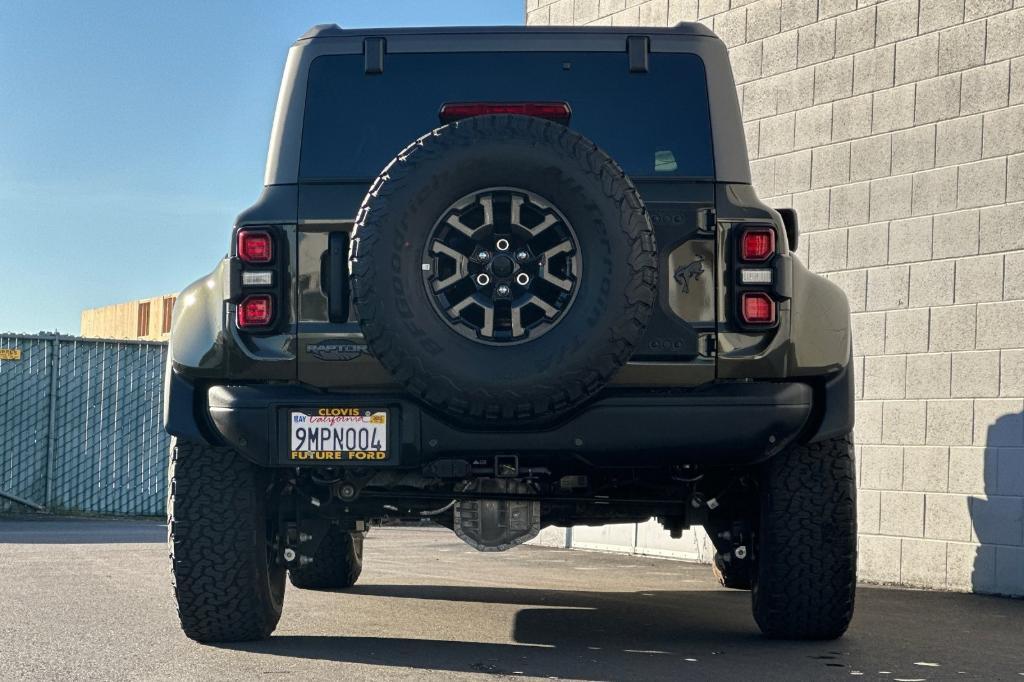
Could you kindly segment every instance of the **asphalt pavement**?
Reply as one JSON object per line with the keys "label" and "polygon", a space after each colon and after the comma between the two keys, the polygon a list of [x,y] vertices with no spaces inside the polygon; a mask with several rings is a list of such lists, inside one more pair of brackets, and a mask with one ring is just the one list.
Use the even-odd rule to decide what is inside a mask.
{"label": "asphalt pavement", "polygon": [[374,529],[366,540],[363,577],[354,589],[323,593],[288,588],[282,621],[272,638],[263,642],[224,646],[200,646],[180,634],[171,598],[163,526],[159,522],[0,517],[0,679],[208,679],[307,678],[356,680],[513,678],[604,680],[714,679],[786,680],[859,678],[891,680],[1024,679],[1024,601],[982,596],[864,587],[858,593],[857,613],[848,635],[834,642],[782,642],[761,638],[750,615],[749,593],[719,589],[706,566],[666,560],[525,546],[501,554],[477,553],[444,528]]}

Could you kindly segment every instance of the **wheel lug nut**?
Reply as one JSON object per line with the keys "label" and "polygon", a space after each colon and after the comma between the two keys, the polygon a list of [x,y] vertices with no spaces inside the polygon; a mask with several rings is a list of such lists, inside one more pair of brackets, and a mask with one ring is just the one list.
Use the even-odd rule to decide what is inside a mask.
{"label": "wheel lug nut", "polygon": [[488,274],[484,273],[479,273],[475,279],[476,283],[480,286],[485,286],[490,283],[490,278]]}
{"label": "wheel lug nut", "polygon": [[526,261],[529,257],[529,253],[524,250],[520,250],[516,252],[515,256],[518,261]]}
{"label": "wheel lug nut", "polygon": [[496,287],[496,294],[503,297],[509,295],[511,291],[509,286],[505,284],[501,284]]}
{"label": "wheel lug nut", "polygon": [[530,278],[528,274],[524,272],[521,272],[517,274],[515,281],[521,286],[525,286],[530,283]]}
{"label": "wheel lug nut", "polygon": [[487,250],[479,250],[476,255],[477,259],[481,261],[485,261],[489,259],[490,255]]}

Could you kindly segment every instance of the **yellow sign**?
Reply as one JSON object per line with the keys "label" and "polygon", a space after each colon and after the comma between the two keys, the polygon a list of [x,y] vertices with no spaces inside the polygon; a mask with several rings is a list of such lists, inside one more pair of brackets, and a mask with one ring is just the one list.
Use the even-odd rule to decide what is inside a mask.
{"label": "yellow sign", "polygon": [[21,349],[13,348],[0,348],[0,360],[21,360]]}

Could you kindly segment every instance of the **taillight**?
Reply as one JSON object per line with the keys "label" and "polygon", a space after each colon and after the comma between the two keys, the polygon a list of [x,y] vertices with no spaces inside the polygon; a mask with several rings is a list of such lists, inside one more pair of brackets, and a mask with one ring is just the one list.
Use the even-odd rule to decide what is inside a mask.
{"label": "taillight", "polygon": [[775,230],[765,228],[747,229],[741,236],[741,260],[757,262],[767,260],[775,252]]}
{"label": "taillight", "polygon": [[776,320],[776,306],[774,300],[765,292],[746,292],[741,295],[741,313],[745,323],[761,325],[774,324]]}
{"label": "taillight", "polygon": [[461,102],[443,104],[440,111],[440,119],[443,124],[475,116],[491,114],[511,114],[543,118],[567,125],[571,116],[571,110],[567,102]]}
{"label": "taillight", "polygon": [[256,294],[245,297],[238,305],[236,311],[236,321],[239,328],[265,327],[271,323],[273,315],[272,297],[267,294]]}
{"label": "taillight", "polygon": [[269,263],[273,258],[273,248],[271,235],[267,232],[262,230],[239,230],[237,236],[236,251],[240,260],[247,263]]}

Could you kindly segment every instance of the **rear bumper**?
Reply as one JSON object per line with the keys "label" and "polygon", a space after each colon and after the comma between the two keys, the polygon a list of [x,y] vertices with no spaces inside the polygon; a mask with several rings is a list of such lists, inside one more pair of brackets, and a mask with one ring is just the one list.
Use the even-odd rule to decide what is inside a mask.
{"label": "rear bumper", "polygon": [[808,383],[744,383],[715,383],[697,389],[657,392],[607,392],[552,426],[541,429],[468,429],[449,423],[400,395],[333,393],[292,385],[211,386],[206,392],[205,410],[212,440],[232,447],[261,466],[293,466],[279,456],[286,448],[288,409],[303,407],[342,407],[385,408],[391,411],[391,461],[373,466],[417,468],[437,459],[472,459],[483,455],[514,454],[532,466],[557,466],[560,460],[581,459],[598,466],[653,466],[667,464],[692,464],[722,466],[753,463],[771,456],[803,434],[814,420],[814,391]]}

